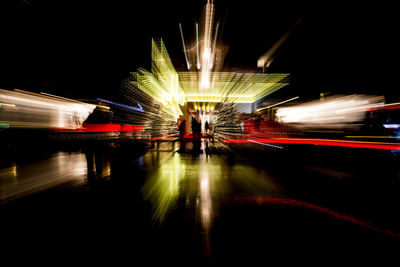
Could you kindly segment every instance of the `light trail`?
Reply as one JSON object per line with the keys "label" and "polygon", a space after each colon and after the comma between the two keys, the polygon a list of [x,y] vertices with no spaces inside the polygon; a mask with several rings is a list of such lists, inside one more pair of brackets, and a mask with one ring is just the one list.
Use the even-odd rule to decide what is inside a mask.
{"label": "light trail", "polygon": [[212,63],[212,52],[211,50],[213,25],[214,13],[214,8],[213,1],[208,1],[206,5],[204,32],[203,46],[202,51],[201,73],[200,88],[204,89],[208,89],[210,86],[210,75]]}
{"label": "light trail", "polygon": [[16,107],[16,105],[14,104],[0,103],[0,109],[2,106],[9,107]]}
{"label": "light trail", "polygon": [[345,136],[345,138],[365,138],[378,139],[382,138],[383,139],[391,138],[396,139],[400,139],[400,137],[390,136]]}
{"label": "light trail", "polygon": [[199,70],[201,66],[200,63],[200,57],[199,59],[200,53],[199,37],[198,28],[198,23],[196,23],[196,48],[197,54],[196,52],[197,64],[197,69]]}
{"label": "light trail", "polygon": [[169,134],[167,135],[158,137],[150,138],[150,141],[158,140],[167,138],[172,137],[173,137],[173,134]]}
{"label": "light trail", "polygon": [[210,68],[212,68],[214,65],[215,56],[216,44],[217,37],[219,24],[218,22],[216,25],[214,38],[213,42],[212,55],[210,64]]}
{"label": "light trail", "polygon": [[190,68],[190,64],[187,57],[187,53],[185,44],[184,39],[182,27],[180,22],[179,24],[180,32],[183,46],[184,50],[185,58],[187,65],[188,71]]}
{"label": "light trail", "polygon": [[265,109],[269,108],[285,103],[295,100],[299,98],[299,96],[295,96],[297,97],[294,97],[290,99],[274,104],[269,106],[258,109],[257,108],[257,112]]}
{"label": "light trail", "polygon": [[334,146],[343,147],[364,148],[375,149],[396,150],[400,150],[400,143],[373,142],[359,141],[342,140],[328,139],[320,139],[298,138],[271,138],[269,139],[258,139],[254,140],[248,139],[230,139],[222,141],[225,143],[252,143],[256,142],[261,143],[267,143],[290,144],[302,144],[317,145]]}
{"label": "light trail", "polygon": [[276,148],[283,149],[283,147],[270,144],[258,142],[253,140],[248,140],[249,142],[258,144],[262,145]]}
{"label": "light trail", "polygon": [[289,30],[289,31],[284,34],[267,52],[258,59],[257,63],[257,67],[262,68],[264,69],[265,67],[270,65],[273,57],[274,55],[281,46],[291,34],[299,24],[301,21],[302,20],[298,20]]}
{"label": "light trail", "polygon": [[367,221],[363,221],[349,215],[343,214],[339,212],[314,204],[294,199],[286,198],[272,197],[274,198],[260,197],[237,197],[233,199],[234,204],[244,204],[273,205],[280,205],[291,206],[300,208],[309,209],[320,213],[327,214],[331,216],[349,223],[355,224],[373,231],[382,234],[398,238],[400,238],[400,233],[395,233],[387,229],[382,228],[375,226],[371,222]]}
{"label": "light trail", "polygon": [[396,109],[400,108],[400,102],[398,102],[396,103],[382,104],[370,107],[370,108],[366,110],[370,111],[374,111],[386,109]]}
{"label": "light trail", "polygon": [[118,106],[123,107],[127,109],[136,111],[141,112],[143,112],[144,111],[141,105],[138,103],[139,108],[135,107],[133,107],[117,103],[107,100],[101,99],[102,98],[97,98],[98,101],[104,102],[110,104],[112,104]]}
{"label": "light trail", "polygon": [[144,130],[144,127],[141,125],[132,125],[110,124],[84,124],[81,128],[73,129],[55,129],[52,131],[57,132],[140,132]]}

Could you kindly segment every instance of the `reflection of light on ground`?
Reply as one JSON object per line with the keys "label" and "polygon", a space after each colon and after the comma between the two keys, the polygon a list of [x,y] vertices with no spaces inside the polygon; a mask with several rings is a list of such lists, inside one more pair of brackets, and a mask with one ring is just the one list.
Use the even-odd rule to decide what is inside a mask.
{"label": "reflection of light on ground", "polygon": [[155,209],[153,218],[157,221],[162,222],[166,214],[175,203],[179,195],[179,184],[180,180],[184,178],[185,169],[185,165],[181,163],[179,155],[174,155],[172,158],[160,166],[159,170],[150,178],[144,187],[143,190],[145,198],[151,201]]}
{"label": "reflection of light on ground", "polygon": [[[71,175],[72,173],[71,177],[86,177],[87,173],[87,163],[85,155],[83,154],[59,152],[56,157],[58,161],[58,165],[59,173],[61,173],[64,171],[68,171]],[[79,181],[82,182],[84,181]]]}
{"label": "reflection of light on ground", "polygon": [[223,202],[226,197],[233,195],[269,196],[274,197],[279,196],[285,190],[279,186],[268,173],[253,166],[249,166],[246,162],[229,162],[228,157],[202,154],[194,156],[192,154],[168,153],[164,152],[150,151],[143,156],[143,169],[149,170],[151,174],[142,189],[144,199],[151,203],[153,210],[153,221],[159,224],[166,223],[169,214],[178,210],[185,209],[185,215],[194,219],[202,241],[205,255],[209,255],[212,250],[211,230],[220,211]]}
{"label": "reflection of light on ground", "polygon": [[144,163],[143,162],[143,156],[141,156],[140,158],[139,156],[138,163],[139,167],[142,167]]}
{"label": "reflection of light on ground", "polygon": [[146,182],[142,189],[143,195],[146,200],[150,201],[154,209],[153,219],[161,223],[170,210],[176,208],[178,198],[184,198],[184,203],[189,203],[194,200],[199,204],[196,207],[196,213],[199,217],[203,230],[206,231],[210,228],[219,206],[219,200],[224,196],[231,193],[233,186],[238,194],[245,193],[250,193],[256,195],[276,195],[283,191],[268,174],[260,170],[245,164],[237,163],[232,165],[227,163],[226,158],[222,157],[217,158],[204,155],[204,154],[194,157],[188,154],[181,154],[175,153],[170,157],[164,152],[159,153],[154,151],[144,154],[141,165],[146,169],[149,168],[153,173]]}
{"label": "reflection of light on ground", "polygon": [[5,169],[0,169],[0,203],[2,198],[1,196],[5,193],[2,191],[4,191],[6,187],[5,185],[10,186],[8,187],[14,188],[18,186],[17,174],[17,170],[16,163],[14,162],[12,162],[10,167],[4,168]]}
{"label": "reflection of light on ground", "polygon": [[210,219],[212,207],[211,198],[209,179],[209,174],[207,169],[206,168],[202,168],[200,172],[200,190],[201,208],[200,206],[201,212],[203,225],[205,229],[207,229],[210,223]]}
{"label": "reflection of light on ground", "polygon": [[58,152],[51,157],[41,161],[28,164],[24,164],[16,166],[14,162],[10,168],[0,169],[0,193],[0,203],[12,200],[24,196],[42,191],[60,185],[68,183],[72,183],[72,185],[80,185],[86,182],[87,166],[85,155],[81,153],[74,153]]}
{"label": "reflection of light on ground", "polygon": [[111,172],[111,161],[107,160],[106,160],[104,162],[103,160],[103,164],[102,175],[103,178],[110,178]]}
{"label": "reflection of light on ground", "polygon": [[16,164],[17,163],[13,162],[11,167],[10,170],[12,175],[14,179],[17,177],[17,171]]}
{"label": "reflection of light on ground", "polygon": [[209,251],[209,231],[211,224],[213,214],[212,213],[212,201],[210,187],[209,172],[208,165],[204,156],[199,159],[202,163],[200,167],[200,178],[199,176],[200,182],[200,210],[202,226],[204,231],[204,242],[206,246],[206,253],[210,252]]}

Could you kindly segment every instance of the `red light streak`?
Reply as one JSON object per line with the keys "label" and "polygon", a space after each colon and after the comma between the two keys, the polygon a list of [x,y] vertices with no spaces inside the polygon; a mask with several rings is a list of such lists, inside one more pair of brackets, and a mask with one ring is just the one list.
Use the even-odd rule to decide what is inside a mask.
{"label": "red light streak", "polygon": [[164,136],[158,137],[150,138],[150,141],[158,140],[168,138],[174,136],[171,134],[169,134]]}
{"label": "red light streak", "polygon": [[222,142],[227,143],[253,143],[257,142],[260,143],[269,143],[292,144],[302,144],[319,145],[334,146],[345,147],[362,148],[377,149],[396,150],[400,150],[400,144],[398,143],[369,142],[340,140],[328,139],[289,138],[271,138],[269,139],[229,139]]}
{"label": "red light streak", "polygon": [[346,215],[318,205],[293,199],[283,198],[275,198],[253,197],[239,197],[234,199],[235,203],[245,204],[249,204],[270,205],[270,204],[283,205],[309,209],[332,216],[341,220],[358,225],[376,232],[398,238],[400,238],[400,233],[395,233],[387,229],[380,228],[375,226],[370,222],[360,220],[352,216]]}
{"label": "red light streak", "polygon": [[144,130],[142,129],[144,129],[142,125],[130,125],[110,124],[84,124],[81,128],[75,129],[56,129],[53,131],[60,132],[139,132]]}

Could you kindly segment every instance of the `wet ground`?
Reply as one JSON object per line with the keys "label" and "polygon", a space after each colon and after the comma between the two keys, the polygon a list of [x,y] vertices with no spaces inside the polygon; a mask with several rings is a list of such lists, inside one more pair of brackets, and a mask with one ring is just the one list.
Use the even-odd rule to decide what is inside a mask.
{"label": "wet ground", "polygon": [[0,206],[2,255],[17,261],[41,262],[47,260],[51,263],[87,261],[94,263],[110,262],[114,264],[163,263],[178,265],[245,262],[249,265],[291,261],[318,262],[321,255],[328,262],[350,260],[361,262],[374,258],[383,261],[400,255],[400,215],[398,157],[389,151],[299,146],[262,148],[255,146],[224,146],[218,143],[204,142],[198,148],[187,142],[185,149],[179,150],[179,144],[163,143],[152,150],[136,145],[107,146],[101,145],[82,147],[71,150],[55,149],[48,151],[27,150],[23,153],[11,153],[3,158],[0,171]]}

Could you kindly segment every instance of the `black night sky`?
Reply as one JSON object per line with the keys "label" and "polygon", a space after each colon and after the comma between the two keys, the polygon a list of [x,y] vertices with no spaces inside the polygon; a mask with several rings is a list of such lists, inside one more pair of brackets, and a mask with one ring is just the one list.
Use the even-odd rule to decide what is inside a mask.
{"label": "black night sky", "polygon": [[[189,39],[194,33],[194,23],[199,20],[204,0],[177,1],[83,1],[15,0],[2,2],[1,6],[0,75],[0,88],[12,89],[17,88],[35,91],[44,91],[66,97],[79,98],[112,97],[116,94],[122,80],[139,67],[149,68],[151,58],[150,51],[151,37],[162,37],[176,68],[180,70],[184,68],[184,57],[178,23],[182,23],[185,37]],[[264,53],[297,21],[302,21],[280,49],[268,72],[291,73],[291,85],[280,92],[289,96],[301,95],[318,98],[320,92],[384,94],[393,100],[397,99],[395,76],[392,62],[397,62],[396,40],[397,30],[394,6],[388,6],[366,3],[349,5],[337,2],[313,4],[298,3],[294,5],[287,1],[258,1],[254,0],[240,1],[216,0],[216,18],[224,25],[223,40],[230,48],[225,61],[226,70],[261,72],[256,66],[258,58]]]}
{"label": "black night sky", "polygon": [[[378,259],[383,267],[399,260],[400,244],[400,100],[398,81],[400,12],[396,2],[374,1],[240,0],[215,0],[215,19],[223,32],[218,47],[227,50],[222,71],[245,73],[264,73],[257,65],[258,59],[269,50],[296,24],[296,27],[277,52],[266,73],[289,73],[289,84],[253,103],[237,105],[233,103],[252,98],[249,75],[220,75],[232,79],[219,95],[208,88],[209,77],[200,77],[200,91],[186,96],[196,102],[182,104],[181,95],[157,86],[149,79],[146,87],[136,88],[125,80],[139,68],[151,69],[152,38],[162,38],[176,71],[185,71],[186,63],[179,25],[181,23],[187,47],[194,48],[196,22],[200,23],[206,0],[0,0],[0,219],[1,263],[27,260],[31,266],[58,261],[82,262],[119,265],[158,266],[169,261],[175,265],[233,266],[240,262],[245,266],[282,265],[298,266],[302,259],[307,263],[352,262],[355,267]],[[50,94],[86,103],[77,104],[47,96],[34,97],[31,92]],[[358,94],[333,101],[319,101],[322,92],[327,98]],[[202,65],[206,70],[211,55],[203,53]],[[319,102],[312,105],[299,105],[310,101]],[[14,88],[30,92],[12,92]],[[177,80],[171,74],[171,85]]]}

